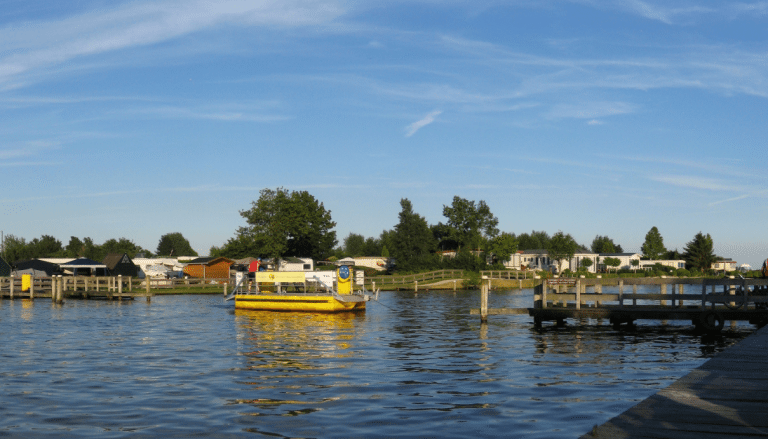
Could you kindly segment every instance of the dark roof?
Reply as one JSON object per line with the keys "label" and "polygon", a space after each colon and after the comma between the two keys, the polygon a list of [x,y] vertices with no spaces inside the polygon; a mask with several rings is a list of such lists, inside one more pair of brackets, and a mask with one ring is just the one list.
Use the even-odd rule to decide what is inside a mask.
{"label": "dark roof", "polygon": [[82,257],[83,258],[78,258],[73,260],[59,265],[62,267],[105,267],[105,264],[100,263],[91,259]]}
{"label": "dark roof", "polygon": [[115,269],[116,266],[122,262],[124,258],[127,258],[127,263],[134,264],[130,257],[125,253],[111,253],[106,255],[102,263],[107,266],[111,270]]}
{"label": "dark roof", "polygon": [[58,265],[50,262],[44,261],[37,259],[27,260],[18,261],[13,265],[15,265],[15,269],[20,271],[30,269],[41,271],[51,274],[58,272],[60,269]]}

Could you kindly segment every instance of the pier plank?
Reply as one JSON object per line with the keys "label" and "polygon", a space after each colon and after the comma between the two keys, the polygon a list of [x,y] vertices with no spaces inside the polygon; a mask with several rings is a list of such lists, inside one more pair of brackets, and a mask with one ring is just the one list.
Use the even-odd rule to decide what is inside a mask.
{"label": "pier plank", "polygon": [[768,377],[766,373],[768,358],[768,327],[764,327],[734,346],[727,349],[673,384],[584,435],[581,439],[602,438],[689,438],[704,439],[725,437],[736,438],[768,437]]}

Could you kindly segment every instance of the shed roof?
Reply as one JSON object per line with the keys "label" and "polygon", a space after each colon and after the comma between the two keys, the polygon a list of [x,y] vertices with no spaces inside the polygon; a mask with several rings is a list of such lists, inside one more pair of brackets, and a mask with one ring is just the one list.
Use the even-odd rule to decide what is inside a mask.
{"label": "shed roof", "polygon": [[70,261],[66,263],[58,264],[63,268],[106,268],[106,265],[95,261],[88,258],[78,258]]}
{"label": "shed roof", "polygon": [[107,266],[111,270],[115,269],[116,266],[122,263],[129,264],[134,264],[130,257],[125,253],[111,253],[106,255],[102,263]]}

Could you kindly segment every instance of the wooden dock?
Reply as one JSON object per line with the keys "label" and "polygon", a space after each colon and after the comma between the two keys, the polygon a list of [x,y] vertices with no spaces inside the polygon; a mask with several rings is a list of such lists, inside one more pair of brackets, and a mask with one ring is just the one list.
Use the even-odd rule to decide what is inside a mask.
{"label": "wooden dock", "polygon": [[[681,320],[690,321],[696,329],[716,334],[723,328],[725,321],[747,321],[760,327],[768,325],[768,279],[645,278],[593,279],[577,278],[544,279],[534,290],[533,307],[514,309],[487,309],[488,286],[483,283],[481,309],[470,311],[481,315],[481,320],[485,321],[488,315],[529,313],[537,327],[549,321],[562,325],[569,319],[605,319],[617,328],[623,325],[631,325],[637,320]],[[614,293],[603,293],[603,287],[617,287]],[[647,291],[650,285],[652,290],[658,287],[658,293]],[[645,286],[646,291],[638,292],[638,286]]]}
{"label": "wooden dock", "polygon": [[720,353],[681,379],[601,426],[596,426],[580,439],[672,438],[677,439],[749,438],[768,437],[768,328],[762,328],[742,341]]}
{"label": "wooden dock", "polygon": [[114,276],[97,277],[83,276],[30,277],[27,285],[22,277],[0,277],[0,299],[31,299],[50,298],[53,302],[63,303],[64,298],[83,299],[122,300],[132,300],[137,297],[146,297],[149,302],[151,295],[149,289],[141,290],[133,288],[134,282],[130,277]]}

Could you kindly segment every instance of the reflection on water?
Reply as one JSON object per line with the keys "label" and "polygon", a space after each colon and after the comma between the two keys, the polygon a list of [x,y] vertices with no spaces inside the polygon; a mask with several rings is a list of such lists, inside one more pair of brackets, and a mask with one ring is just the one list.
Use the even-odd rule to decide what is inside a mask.
{"label": "reflection on water", "polygon": [[[291,437],[507,437],[574,438],[638,402],[751,332],[751,326],[739,325],[717,338],[696,337],[686,325],[659,326],[657,322],[642,323],[630,331],[616,331],[609,324],[559,327],[548,326],[536,331],[528,316],[491,316],[487,325],[468,312],[479,305],[478,292],[419,293],[391,292],[381,294],[382,306],[371,302],[366,312],[333,314],[285,313],[235,310],[219,296],[156,297],[150,302],[68,301],[63,305],[52,305],[48,300],[0,302],[0,328],[4,336],[0,374],[0,436],[155,437],[233,437],[248,436]],[[532,291],[492,292],[490,307],[522,307],[532,303]]]}

